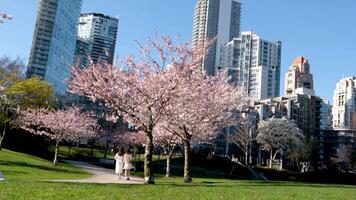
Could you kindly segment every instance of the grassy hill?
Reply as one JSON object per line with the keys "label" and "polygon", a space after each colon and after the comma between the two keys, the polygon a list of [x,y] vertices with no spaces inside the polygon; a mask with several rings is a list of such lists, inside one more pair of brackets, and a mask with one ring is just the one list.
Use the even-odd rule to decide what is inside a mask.
{"label": "grassy hill", "polygon": [[53,166],[52,162],[33,156],[4,149],[0,151],[0,170],[4,175],[7,180],[24,180],[22,181],[37,180],[66,179],[72,179],[85,178],[91,175],[69,164],[61,163],[57,166]]}

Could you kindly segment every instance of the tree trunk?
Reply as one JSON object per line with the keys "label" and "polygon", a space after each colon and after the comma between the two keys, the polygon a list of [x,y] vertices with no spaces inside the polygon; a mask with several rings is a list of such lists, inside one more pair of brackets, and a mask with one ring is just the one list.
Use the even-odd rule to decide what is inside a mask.
{"label": "tree trunk", "polygon": [[173,153],[175,149],[175,147],[173,147],[171,151],[169,153],[167,158],[166,173],[166,177],[170,177],[172,176],[171,173],[171,161]]}
{"label": "tree trunk", "polygon": [[154,184],[154,182],[152,160],[153,142],[152,129],[148,130],[150,131],[146,131],[147,142],[146,143],[145,151],[144,170],[144,178],[145,184]]}
{"label": "tree trunk", "polygon": [[245,165],[248,165],[248,152],[246,150],[245,155]]}
{"label": "tree trunk", "polygon": [[58,155],[59,141],[56,141],[55,150],[55,152],[53,164],[56,166],[58,163]]}
{"label": "tree trunk", "polygon": [[92,141],[90,153],[90,155],[93,159],[94,155],[94,147],[95,143],[96,142]]}
{"label": "tree trunk", "polygon": [[67,156],[70,157],[70,153],[72,146],[73,145],[69,145],[68,150]]}
{"label": "tree trunk", "polygon": [[272,168],[273,152],[272,148],[270,151],[270,157],[269,168]]}
{"label": "tree trunk", "polygon": [[283,149],[280,153],[280,163],[279,170],[282,170],[283,168]]}
{"label": "tree trunk", "polygon": [[105,149],[103,157],[105,160],[107,157],[107,156],[109,149],[107,142],[105,145]]}
{"label": "tree trunk", "polygon": [[171,177],[171,156],[169,156],[167,157],[166,170],[166,177]]}
{"label": "tree trunk", "polygon": [[257,162],[258,164],[262,164],[261,151],[261,147],[259,147],[258,152],[258,161]]}
{"label": "tree trunk", "polygon": [[3,132],[0,138],[0,151],[2,149],[3,141],[5,137],[6,133],[6,127],[7,129],[6,124],[7,123],[4,123],[3,128]]}
{"label": "tree trunk", "polygon": [[190,141],[185,141],[184,144],[184,182],[186,183],[190,183],[192,182],[191,173],[190,156]]}
{"label": "tree trunk", "polygon": [[252,143],[249,143],[248,148],[249,146],[249,163],[251,166],[253,162],[252,159]]}

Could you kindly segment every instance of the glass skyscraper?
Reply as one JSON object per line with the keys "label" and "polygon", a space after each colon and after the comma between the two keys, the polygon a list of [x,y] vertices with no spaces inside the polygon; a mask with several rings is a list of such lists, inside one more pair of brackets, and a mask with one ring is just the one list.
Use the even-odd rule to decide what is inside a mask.
{"label": "glass skyscraper", "polygon": [[82,3],[82,0],[40,0],[40,1],[35,28],[28,69],[27,74],[28,77],[32,77],[36,76],[46,80],[53,85],[57,95],[64,95],[67,89],[67,85],[65,81],[70,75],[70,68],[73,63],[77,31],[77,26],[80,15]]}

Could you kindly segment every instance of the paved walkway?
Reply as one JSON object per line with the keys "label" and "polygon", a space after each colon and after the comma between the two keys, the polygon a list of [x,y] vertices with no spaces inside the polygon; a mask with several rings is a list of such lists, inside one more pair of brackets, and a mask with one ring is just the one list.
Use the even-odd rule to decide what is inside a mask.
{"label": "paved walkway", "polygon": [[85,179],[67,180],[51,180],[54,182],[66,182],[87,183],[98,183],[105,184],[109,183],[128,184],[141,184],[145,183],[143,178],[135,177],[130,176],[130,180],[124,180],[123,176],[122,179],[116,180],[116,176],[113,170],[100,167],[84,162],[76,161],[65,161],[83,169],[85,171],[89,173],[93,174],[93,176]]}

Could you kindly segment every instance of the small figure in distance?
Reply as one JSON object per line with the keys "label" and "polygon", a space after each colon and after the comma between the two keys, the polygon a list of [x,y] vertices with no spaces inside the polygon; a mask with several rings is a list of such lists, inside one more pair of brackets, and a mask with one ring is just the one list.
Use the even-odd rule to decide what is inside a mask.
{"label": "small figure in distance", "polygon": [[119,148],[119,149],[115,155],[116,164],[115,167],[116,180],[121,179],[121,176],[123,172],[124,162],[124,158],[125,152],[123,148]]}
{"label": "small figure in distance", "polygon": [[123,168],[125,171],[125,180],[130,180],[129,175],[130,177],[130,171],[132,168],[132,161],[133,157],[132,159],[131,149],[130,148],[125,152],[124,157],[124,168]]}

